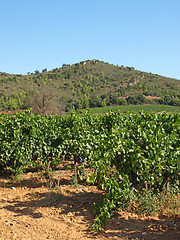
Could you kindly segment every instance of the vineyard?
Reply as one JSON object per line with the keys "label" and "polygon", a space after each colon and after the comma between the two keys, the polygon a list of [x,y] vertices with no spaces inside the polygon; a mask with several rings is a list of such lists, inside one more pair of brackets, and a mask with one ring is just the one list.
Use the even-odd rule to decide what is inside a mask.
{"label": "vineyard", "polygon": [[94,184],[99,185],[104,192],[104,197],[101,203],[94,203],[93,209],[94,209],[95,220],[92,229],[97,230],[105,226],[107,219],[111,217],[118,208],[130,206],[134,195],[138,196],[144,191],[150,189],[154,192],[169,191],[170,187],[178,191],[180,183],[180,114],[170,114],[163,112],[160,114],[151,114],[143,111],[137,114],[129,114],[124,115],[119,112],[110,112],[102,116],[93,116],[88,112],[82,115],[73,113],[65,117],[54,116],[44,117],[32,114],[30,110],[28,110],[15,115],[0,114],[0,173],[4,175],[14,174],[15,175],[26,171],[33,168],[40,170],[45,170],[48,172],[54,169],[60,164],[64,164],[68,161],[72,161],[75,167],[75,178],[76,182],[85,182],[90,185]]}

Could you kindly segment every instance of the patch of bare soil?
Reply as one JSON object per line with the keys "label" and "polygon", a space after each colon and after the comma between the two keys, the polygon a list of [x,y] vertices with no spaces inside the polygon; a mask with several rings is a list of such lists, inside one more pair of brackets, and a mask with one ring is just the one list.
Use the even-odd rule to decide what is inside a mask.
{"label": "patch of bare soil", "polygon": [[[117,216],[108,221],[105,229],[98,233],[92,232],[90,227],[94,219],[92,212],[92,207],[93,203],[101,200],[103,196],[103,192],[96,186],[79,185],[76,189],[71,182],[72,171],[65,171],[61,178],[59,187],[55,183],[55,187],[45,179],[36,173],[29,173],[24,175],[20,182],[0,179],[0,240],[10,240],[14,239],[23,240],[43,240],[48,239],[79,240],[96,239],[100,240],[107,239],[150,239],[171,240],[180,239],[180,218],[168,218],[164,216],[160,218],[154,218],[142,217],[132,214],[124,212],[120,212]],[[55,175],[54,179],[57,183],[58,175]]]}

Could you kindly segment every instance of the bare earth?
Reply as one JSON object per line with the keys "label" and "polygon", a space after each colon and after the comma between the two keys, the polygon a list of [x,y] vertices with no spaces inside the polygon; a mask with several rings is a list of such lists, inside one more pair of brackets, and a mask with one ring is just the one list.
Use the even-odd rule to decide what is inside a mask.
{"label": "bare earth", "polygon": [[[90,227],[94,219],[92,212],[92,208],[93,202],[98,201],[102,199],[103,193],[97,186],[93,186],[79,185],[76,189],[71,182],[72,171],[66,171],[62,176],[60,182],[60,187],[54,187],[45,179],[36,173],[30,173],[23,175],[21,181],[10,181],[6,179],[0,179],[0,240],[10,240],[14,239],[23,240],[30,240],[59,239],[68,240],[75,239],[79,240],[96,239],[100,240],[107,239],[141,239],[180,240],[180,217],[170,218],[165,216],[157,217],[145,217],[120,211],[117,216],[108,221],[106,228],[99,233],[92,232]],[[54,175],[56,181],[59,175]]]}

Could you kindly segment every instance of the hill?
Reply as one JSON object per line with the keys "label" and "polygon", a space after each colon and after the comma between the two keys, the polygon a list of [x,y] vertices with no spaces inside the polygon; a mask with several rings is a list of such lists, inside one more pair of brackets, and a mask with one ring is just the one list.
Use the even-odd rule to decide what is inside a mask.
{"label": "hill", "polygon": [[57,113],[71,110],[72,108],[79,109],[112,105],[141,104],[157,104],[180,105],[180,81],[175,79],[164,77],[159,75],[136,70],[132,67],[117,66],[97,60],[87,60],[82,62],[70,65],[68,64],[63,64],[62,67],[47,71],[47,69],[43,69],[41,73],[38,69],[33,73],[29,73],[26,75],[14,75],[1,72],[0,75],[0,111],[15,110],[20,110],[32,107],[34,111],[45,115],[49,113]]}

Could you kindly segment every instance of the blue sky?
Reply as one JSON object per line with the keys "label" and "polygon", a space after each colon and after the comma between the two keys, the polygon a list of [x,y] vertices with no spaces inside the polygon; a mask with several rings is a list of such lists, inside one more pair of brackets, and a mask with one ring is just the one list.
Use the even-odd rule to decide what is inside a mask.
{"label": "blue sky", "polygon": [[96,59],[116,65],[132,66],[136,69],[148,72],[156,73],[160,75],[180,79],[180,0],[123,0],[61,0],[0,0],[0,10],[0,72],[4,72],[18,74],[25,74],[46,68],[50,70],[54,68],[61,67],[63,63],[71,64],[90,59]]}

